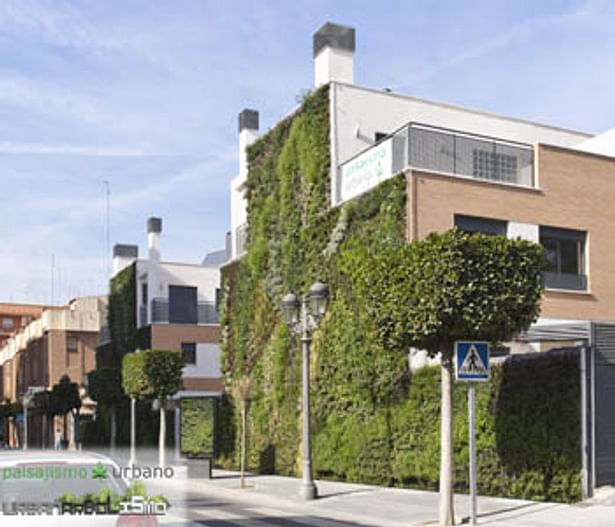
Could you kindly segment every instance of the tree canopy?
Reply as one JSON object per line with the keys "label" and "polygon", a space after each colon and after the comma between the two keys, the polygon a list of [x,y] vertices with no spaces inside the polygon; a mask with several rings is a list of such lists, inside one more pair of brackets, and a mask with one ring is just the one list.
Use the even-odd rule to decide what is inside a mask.
{"label": "tree canopy", "polygon": [[377,326],[378,335],[384,345],[390,348],[404,350],[411,346],[426,350],[433,355],[456,340],[472,339],[499,342],[508,340],[534,322],[539,314],[542,289],[541,274],[545,267],[544,251],[541,246],[525,240],[466,233],[456,230],[443,233],[432,233],[426,239],[410,243],[385,246],[363,263],[360,272],[361,284],[368,299],[367,308]]}
{"label": "tree canopy", "polygon": [[122,377],[124,390],[127,395],[139,399],[157,397],[163,399],[173,395],[182,388],[182,372],[184,365],[181,350],[141,350],[127,354],[123,359]]}
{"label": "tree canopy", "polygon": [[104,405],[115,405],[120,404],[125,396],[122,389],[121,372],[118,368],[102,367],[88,373],[88,393],[93,400]]}
{"label": "tree canopy", "polygon": [[49,399],[49,407],[50,413],[64,415],[74,409],[79,409],[81,406],[81,399],[77,383],[71,382],[69,375],[64,375],[60,378],[59,382],[53,385]]}

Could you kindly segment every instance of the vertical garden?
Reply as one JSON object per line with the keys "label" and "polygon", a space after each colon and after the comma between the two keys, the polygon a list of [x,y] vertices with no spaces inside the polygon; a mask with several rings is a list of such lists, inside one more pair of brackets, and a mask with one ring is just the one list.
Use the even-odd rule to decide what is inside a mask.
{"label": "vertical garden", "polygon": [[[407,349],[384,349],[377,337],[377,329],[364,308],[366,292],[359,278],[360,264],[385,245],[406,243],[406,176],[395,176],[367,194],[340,207],[330,209],[329,99],[327,86],[306,97],[299,109],[254,143],[248,150],[249,172],[247,188],[249,230],[246,255],[223,269],[222,360],[226,394],[220,409],[217,448],[221,464],[235,467],[239,465],[240,398],[248,400],[248,469],[294,476],[300,471],[301,401],[299,342],[284,324],[279,301],[290,290],[303,293],[316,278],[329,284],[331,295],[329,309],[314,337],[312,349],[312,431],[315,476],[351,481],[436,489],[439,472],[439,369],[426,368],[409,376]],[[580,499],[580,439],[578,358],[573,351],[507,362],[494,370],[493,380],[478,389],[479,491],[488,494],[569,501]],[[467,489],[467,438],[464,385],[456,388],[455,450],[457,490]]]}

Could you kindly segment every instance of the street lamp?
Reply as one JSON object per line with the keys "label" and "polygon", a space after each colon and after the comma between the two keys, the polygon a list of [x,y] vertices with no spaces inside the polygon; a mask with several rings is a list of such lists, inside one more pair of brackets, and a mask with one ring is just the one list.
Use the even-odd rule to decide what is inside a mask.
{"label": "street lamp", "polygon": [[[328,286],[317,280],[310,288],[308,295],[303,296],[301,301],[290,291],[282,300],[282,306],[287,324],[294,327],[295,331],[300,332],[301,336],[303,357],[302,377],[303,443],[303,475],[301,489],[301,496],[307,500],[317,498],[317,489],[313,479],[311,457],[309,428],[310,420],[309,389],[309,350],[311,342],[311,331],[317,327],[319,320],[326,312],[328,296]],[[310,302],[311,309],[308,309],[308,297]]]}

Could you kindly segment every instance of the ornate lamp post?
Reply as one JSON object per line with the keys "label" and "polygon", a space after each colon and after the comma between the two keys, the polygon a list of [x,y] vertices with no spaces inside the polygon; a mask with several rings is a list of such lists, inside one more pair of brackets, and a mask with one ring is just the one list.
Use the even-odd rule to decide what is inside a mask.
{"label": "ornate lamp post", "polygon": [[[303,475],[301,489],[301,494],[304,499],[309,500],[317,497],[317,489],[313,479],[312,470],[309,427],[310,423],[309,386],[309,350],[311,342],[311,331],[317,327],[319,321],[325,313],[327,308],[328,292],[327,285],[317,281],[310,288],[308,295],[304,295],[301,301],[291,292],[282,299],[282,304],[287,324],[301,334],[302,346],[302,390],[303,432],[302,436],[303,442]],[[311,306],[308,310],[308,298]]]}

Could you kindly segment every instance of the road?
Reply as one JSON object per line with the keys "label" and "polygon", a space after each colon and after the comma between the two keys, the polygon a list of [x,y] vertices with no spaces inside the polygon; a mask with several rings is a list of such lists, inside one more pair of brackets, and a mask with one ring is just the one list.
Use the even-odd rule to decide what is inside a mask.
{"label": "road", "polygon": [[263,527],[267,526],[284,527],[302,527],[306,526],[323,527],[365,527],[371,524],[352,523],[329,519],[318,515],[299,513],[282,507],[265,506],[208,495],[206,491],[185,490],[184,485],[180,484],[173,487],[165,484],[163,488],[151,482],[147,487],[154,492],[162,492],[171,502],[169,516],[162,521],[162,525],[173,525],[179,527],[205,526],[210,527]]}

